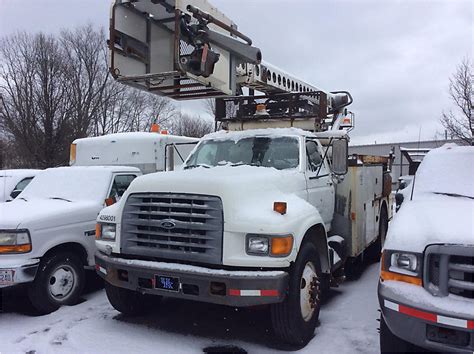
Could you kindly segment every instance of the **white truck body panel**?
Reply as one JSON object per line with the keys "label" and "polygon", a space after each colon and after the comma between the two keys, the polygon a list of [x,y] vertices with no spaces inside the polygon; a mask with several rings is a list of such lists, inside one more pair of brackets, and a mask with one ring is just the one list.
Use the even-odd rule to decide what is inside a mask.
{"label": "white truck body panel", "polygon": [[[166,145],[171,144],[177,144],[176,147],[184,160],[194,147],[198,139],[180,136],[143,132],[130,132],[128,133],[120,133],[88,138],[78,139],[74,141],[76,152],[75,159],[71,159],[70,166],[131,166],[139,168],[144,174],[166,170],[166,163],[165,159],[166,151]],[[174,167],[178,168],[183,162],[179,157],[174,160]]]}

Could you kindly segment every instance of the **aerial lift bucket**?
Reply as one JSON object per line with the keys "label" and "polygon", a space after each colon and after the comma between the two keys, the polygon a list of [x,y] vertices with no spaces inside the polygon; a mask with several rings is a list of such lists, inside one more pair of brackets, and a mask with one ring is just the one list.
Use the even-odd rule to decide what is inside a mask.
{"label": "aerial lift bucket", "polygon": [[259,64],[261,60],[260,50],[252,46],[252,41],[237,30],[237,25],[205,0],[115,0],[111,9],[109,48],[110,53],[109,62],[110,70],[115,79],[125,84],[157,94],[179,100],[228,96],[237,94],[236,69],[239,65],[252,64]]}

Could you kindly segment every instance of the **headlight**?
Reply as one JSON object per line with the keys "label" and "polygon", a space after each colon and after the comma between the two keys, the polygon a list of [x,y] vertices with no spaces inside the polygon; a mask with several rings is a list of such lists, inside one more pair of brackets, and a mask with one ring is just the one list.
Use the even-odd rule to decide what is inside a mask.
{"label": "headlight", "polygon": [[30,238],[29,234],[27,230],[16,230],[14,231],[4,231],[0,232],[0,253],[13,253],[11,254],[20,253],[26,253],[31,251],[32,247]]}
{"label": "headlight", "polygon": [[115,240],[116,234],[116,224],[112,224],[98,223],[96,226],[96,239],[107,240],[111,240],[111,241]]}
{"label": "headlight", "polygon": [[288,256],[291,252],[293,245],[293,236],[291,235],[276,236],[266,235],[248,234],[246,238],[246,250],[247,254],[252,255],[266,256],[283,257]]}
{"label": "headlight", "polygon": [[422,271],[422,262],[423,258],[422,254],[403,251],[384,250],[382,257],[382,265],[381,280],[395,280],[402,281],[418,285],[421,285]]}

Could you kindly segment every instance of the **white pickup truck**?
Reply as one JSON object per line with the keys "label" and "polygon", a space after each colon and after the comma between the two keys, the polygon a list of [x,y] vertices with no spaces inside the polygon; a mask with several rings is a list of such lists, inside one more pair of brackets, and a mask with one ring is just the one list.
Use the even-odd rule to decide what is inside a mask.
{"label": "white pickup truck", "polygon": [[[251,130],[240,132],[222,131],[205,136],[187,159],[182,171],[145,175],[134,180],[120,202],[101,211],[98,217],[96,267],[98,274],[105,278],[107,295],[113,307],[125,314],[134,314],[148,310],[145,294],[174,297],[234,306],[271,305],[271,316],[275,333],[290,344],[305,345],[312,337],[318,320],[322,289],[341,280],[345,261],[348,257],[359,257],[372,244],[384,237],[388,218],[390,190],[383,192],[384,169],[381,163],[364,166],[360,158],[353,159],[348,172],[347,143],[343,130],[319,135],[296,128]],[[318,138],[324,135],[324,140],[332,141],[330,149],[323,148]],[[339,176],[348,173],[344,180]]]}
{"label": "white pickup truck", "polygon": [[60,167],[45,170],[37,174],[34,179],[14,201],[0,204],[0,288],[10,287],[20,284],[27,284],[29,298],[39,313],[48,313],[54,311],[61,305],[74,303],[81,294],[85,279],[84,268],[94,266],[94,240],[96,219],[99,212],[104,206],[105,199],[109,197],[117,198],[122,195],[132,180],[141,174],[137,168],[129,167]]}
{"label": "white pickup truck", "polygon": [[444,352],[474,352],[474,346],[474,147],[448,144],[428,153],[422,162],[406,193],[399,200],[403,202],[389,229],[383,253],[378,293],[381,312],[380,345],[382,353],[398,351],[403,352],[414,352],[423,349]]}

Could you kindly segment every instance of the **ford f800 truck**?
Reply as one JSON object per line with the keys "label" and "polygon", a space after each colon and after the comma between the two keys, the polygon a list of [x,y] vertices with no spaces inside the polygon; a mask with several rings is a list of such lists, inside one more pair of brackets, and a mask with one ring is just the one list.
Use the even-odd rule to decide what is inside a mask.
{"label": "ford f800 truck", "polygon": [[217,132],[204,137],[186,161],[183,170],[143,176],[134,180],[120,202],[101,211],[98,220],[96,267],[98,274],[105,279],[108,298],[116,309],[128,315],[147,310],[144,294],[174,297],[234,306],[270,305],[272,321],[276,333],[287,342],[301,345],[310,341],[317,323],[323,289],[341,280],[345,260],[361,255],[384,237],[390,208],[388,194],[383,193],[383,164],[364,164],[356,158],[344,180],[339,176],[346,173],[347,143],[340,133],[333,143],[331,160],[316,134],[298,129],[261,129],[241,132]]}
{"label": "ford f800 truck", "polygon": [[353,126],[353,116],[346,108],[353,100],[347,91],[324,91],[262,60],[262,54],[249,37],[240,32],[236,24],[206,0],[115,0],[111,8],[109,50],[109,71],[117,81],[151,93],[179,100],[215,98],[216,133],[204,137],[190,154],[180,171],[146,175],[134,180],[118,204],[100,211],[96,238],[96,270],[106,281],[106,291],[111,304],[119,311],[128,315],[148,311],[148,295],[180,298],[233,306],[268,305],[275,333],[286,342],[302,346],[311,339],[318,320],[322,291],[344,280],[344,266],[371,253],[379,253],[390,214],[390,194],[389,157],[347,156],[347,133]]}

